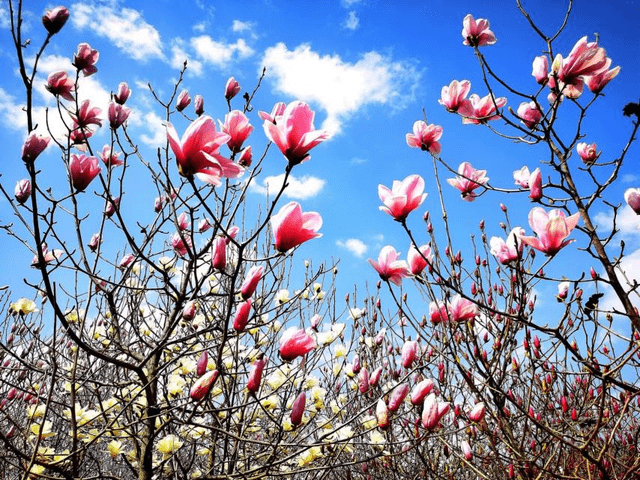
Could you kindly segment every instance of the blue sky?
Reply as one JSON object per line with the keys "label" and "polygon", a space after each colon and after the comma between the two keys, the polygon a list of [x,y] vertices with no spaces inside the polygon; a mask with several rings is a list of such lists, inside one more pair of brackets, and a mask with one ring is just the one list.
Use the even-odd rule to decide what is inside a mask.
{"label": "blue sky", "polygon": [[[313,149],[311,160],[293,169],[295,181],[288,198],[299,201],[305,211],[318,211],[324,218],[323,237],[300,247],[299,258],[313,257],[317,261],[341,257],[340,296],[355,283],[376,282],[378,277],[365,260],[376,257],[382,245],[392,244],[405,255],[409,244],[396,223],[378,208],[377,187],[416,172],[425,178],[429,196],[419,211],[410,216],[410,224],[421,239],[427,241],[420,213],[428,209],[436,219],[439,215],[430,155],[406,146],[405,137],[425,109],[428,122],[443,125],[442,157],[454,167],[465,160],[487,171],[493,185],[513,189],[512,172],[525,164],[534,170],[545,152],[495,137],[487,128],[461,124],[460,118],[447,113],[437,102],[441,87],[454,79],[470,79],[473,91],[483,96],[487,93],[472,49],[462,45],[462,18],[468,13],[489,20],[499,42],[482,50],[498,73],[532,93],[538,89],[531,74],[531,60],[545,48],[512,2],[454,1],[386,2],[370,0],[319,1],[252,1],[220,2],[159,0],[154,2],[117,1],[70,3],[71,19],[54,39],[42,58],[35,102],[38,114],[54,106],[54,98],[41,87],[49,73],[63,69],[72,72],[70,61],[78,44],[85,41],[100,52],[97,74],[86,79],[79,97],[89,98],[105,112],[110,93],[123,80],[131,86],[129,131],[140,143],[142,153],[149,158],[167,141],[160,108],[154,104],[146,86],[149,81],[161,97],[167,98],[186,58],[189,66],[182,87],[204,97],[205,113],[222,120],[227,109],[222,93],[228,77],[234,75],[244,91],[252,90],[264,65],[268,73],[254,100],[255,109],[269,111],[276,101],[306,100],[316,112],[316,127],[331,130],[332,139]],[[622,70],[586,119],[587,141],[596,142],[605,156],[615,157],[628,137],[629,123],[619,114],[625,103],[639,98],[640,72],[637,25],[640,18],[638,2],[614,2],[604,9],[595,1],[577,1],[569,25],[556,44],[556,50],[566,55],[581,36],[599,34],[602,47]],[[0,83],[0,135],[5,159],[0,165],[3,185],[10,190],[24,174],[19,152],[27,129],[21,107],[24,97],[7,22],[7,2],[0,5],[0,57],[5,68]],[[490,192],[472,203],[462,201],[456,190],[443,184],[449,217],[455,220],[454,237],[463,251],[481,218],[486,219],[488,235],[501,235],[499,203],[509,204],[512,224],[521,225],[531,234],[526,217],[531,206],[526,193],[506,196]],[[28,270],[32,255],[13,239],[1,235],[0,246],[16,263],[16,268],[0,272],[0,284],[20,285],[23,276],[35,280],[36,272]],[[39,17],[54,4],[29,0],[25,5],[25,38],[32,38],[26,57],[32,57],[45,36]],[[546,33],[558,27],[567,2],[528,1],[524,5]],[[637,147],[632,150],[610,200],[619,203],[626,188],[640,185]],[[57,152],[51,147],[37,161],[55,191],[64,187],[64,172]],[[270,150],[260,180],[282,174],[286,162],[275,149]],[[156,192],[130,187],[127,193],[138,210],[146,205],[151,215]],[[623,232],[631,252],[639,248],[637,220],[625,212]],[[255,130],[249,141],[256,156],[267,145],[256,110],[249,115]],[[5,200],[0,203],[0,223],[5,224],[14,220]],[[94,135],[98,145],[108,140],[107,128]],[[571,253],[562,252],[557,262],[571,263]],[[257,187],[253,193],[256,203],[264,199],[264,193]],[[176,129],[182,134],[188,121],[176,120]],[[516,110],[521,100],[515,98],[507,104]],[[630,260],[640,267],[640,254]],[[242,107],[237,98],[233,108]],[[606,223],[604,206],[601,222]]]}

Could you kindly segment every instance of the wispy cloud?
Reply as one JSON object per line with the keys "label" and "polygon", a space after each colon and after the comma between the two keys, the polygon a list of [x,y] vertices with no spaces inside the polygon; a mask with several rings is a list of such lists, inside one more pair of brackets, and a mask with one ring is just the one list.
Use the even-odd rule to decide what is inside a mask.
{"label": "wispy cloud", "polygon": [[347,250],[355,256],[361,258],[367,253],[368,247],[362,240],[354,238],[350,238],[345,241],[339,240],[335,244],[340,247]]}
{"label": "wispy cloud", "polygon": [[346,29],[354,31],[359,27],[359,18],[356,13],[355,11],[350,11],[344,23],[343,22],[343,27]]}
{"label": "wispy cloud", "polygon": [[201,35],[190,39],[190,44],[198,58],[204,63],[212,65],[219,68],[226,68],[233,60],[246,58],[252,56],[254,51],[246,42],[244,39],[240,38],[231,44],[224,41],[218,41],[207,35]]}
{"label": "wispy cloud", "polygon": [[100,36],[108,38],[110,42],[119,47],[124,54],[137,60],[145,61],[154,58],[165,59],[162,50],[162,44],[159,32],[143,18],[137,10],[118,6],[114,3],[109,5],[88,5],[81,3],[75,3],[72,8],[73,14],[70,18],[74,27],[81,30],[90,30]]}
{"label": "wispy cloud", "polygon": [[[325,181],[319,178],[311,176],[305,176],[298,178],[291,176],[287,179],[288,186],[283,194],[289,198],[302,200],[314,197],[318,195],[324,187]],[[275,195],[281,189],[284,179],[284,173],[276,176],[270,176],[266,177],[259,183],[254,180],[249,189],[254,193]]]}
{"label": "wispy cloud", "polygon": [[370,104],[387,105],[393,108],[403,108],[413,97],[413,93],[419,82],[421,74],[410,62],[396,61],[375,51],[364,53],[356,63],[345,62],[339,55],[322,55],[312,50],[310,44],[303,44],[290,51],[283,42],[266,49],[261,65],[266,66],[276,90],[282,93],[317,105],[325,111],[328,116],[321,127],[334,134],[341,130],[342,123],[358,112],[362,108]]}

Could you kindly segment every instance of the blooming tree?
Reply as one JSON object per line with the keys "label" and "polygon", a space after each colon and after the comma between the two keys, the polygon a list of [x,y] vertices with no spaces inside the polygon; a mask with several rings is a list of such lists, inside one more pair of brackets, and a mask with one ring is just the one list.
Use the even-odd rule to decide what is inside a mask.
{"label": "blooming tree", "polygon": [[[624,112],[632,118],[628,141],[615,155],[598,152],[595,144],[584,143],[583,118],[618,72],[600,45],[581,38],[566,58],[555,52],[555,41],[565,26],[549,37],[520,9],[540,37],[543,54],[533,60],[533,79],[516,88],[502,79],[485,54],[498,39],[486,19],[463,18],[463,47],[475,51],[488,93],[481,99],[467,79],[443,87],[440,103],[467,128],[488,128],[526,146],[545,146],[549,158],[531,173],[526,165],[513,172],[516,188],[493,185],[487,171],[463,161],[457,168],[444,159],[443,128],[419,119],[405,141],[433,157],[433,177],[427,181],[417,174],[378,188],[382,212],[394,218],[410,243],[406,259],[390,244],[370,263],[380,278],[373,292],[360,288],[340,302],[333,286],[337,266],[297,261],[296,248],[321,236],[322,216],[295,202],[281,202],[293,169],[303,169],[312,149],[329,137],[314,127],[314,111],[300,100],[257,113],[269,143],[260,156],[252,151],[258,87],[237,99],[242,88],[232,76],[221,94],[229,108],[222,122],[204,114],[204,96],[189,96],[180,76],[168,98],[155,97],[166,122],[166,140],[155,159],[144,158],[128,131],[130,89],[126,81],[117,86],[107,112],[77,98],[87,76],[98,75],[99,52],[82,42],[70,62],[76,73],[53,72],[45,88],[58,99],[55,112],[66,128],[62,137],[34,124],[32,95],[39,58],[73,12],[61,6],[46,12],[42,20],[46,35],[32,65],[27,66],[21,33],[22,3],[9,2],[11,29],[26,95],[27,138],[21,154],[25,175],[12,192],[1,188],[18,221],[4,230],[33,251],[33,297],[16,299],[4,291],[0,357],[0,433],[2,473],[9,478],[472,478],[636,478],[638,474],[640,319],[636,308],[637,288],[623,268],[624,245],[613,251],[619,203],[604,200],[621,169],[639,126],[640,106],[629,103]],[[494,194],[503,198],[504,238],[490,235],[483,220],[471,247],[458,245],[442,191],[454,187],[469,203]],[[243,215],[249,186],[259,178],[264,158],[283,157],[284,181],[254,219]],[[47,148],[58,148],[67,190],[54,191],[38,167],[38,156]],[[562,256],[580,237],[585,261],[602,267],[571,279],[562,266]],[[529,228],[511,224],[507,195],[525,195],[534,205],[528,215]],[[129,204],[130,189],[145,181],[158,192],[148,210]],[[428,195],[439,198],[442,221],[427,211],[422,234],[412,225]],[[557,308],[541,314],[535,292],[547,283],[557,288]],[[614,225],[608,233],[597,229],[593,211],[604,205],[613,210]],[[561,120],[566,110],[578,112],[574,130],[568,137]],[[100,148],[91,137],[100,128],[109,130],[110,142]],[[638,213],[638,189],[628,189],[623,200]],[[615,293],[616,306],[599,306],[605,288]],[[517,111],[507,107],[516,98],[523,101]]]}

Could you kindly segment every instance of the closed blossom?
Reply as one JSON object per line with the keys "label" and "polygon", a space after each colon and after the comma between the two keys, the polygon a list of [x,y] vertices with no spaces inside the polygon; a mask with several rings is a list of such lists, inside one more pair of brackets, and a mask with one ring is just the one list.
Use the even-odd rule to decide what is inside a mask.
{"label": "closed blossom", "polygon": [[544,85],[548,82],[549,70],[549,60],[546,55],[535,57],[532,66],[532,75],[536,80],[538,84]]}
{"label": "closed blossom", "polygon": [[239,93],[241,88],[239,84],[233,76],[227,80],[225,87],[225,98],[228,102]]}
{"label": "closed blossom", "polygon": [[525,102],[521,103],[517,111],[518,116],[522,122],[527,128],[532,129],[541,121],[542,117],[542,113],[538,107],[535,101]]}
{"label": "closed blossom", "polygon": [[420,275],[424,269],[433,261],[433,256],[430,245],[426,244],[419,247],[419,250],[412,244],[409,249],[407,257],[407,261],[409,269],[413,275]]}
{"label": "closed blossom", "polygon": [[178,96],[176,104],[176,108],[178,112],[182,112],[191,102],[191,98],[187,90],[183,90]]}
{"label": "closed blossom", "polygon": [[97,158],[92,156],[78,155],[72,154],[69,163],[69,173],[73,187],[78,191],[84,191],[87,187],[100,172],[101,170]]}
{"label": "closed blossom", "polygon": [[311,239],[323,236],[318,231],[322,225],[322,218],[317,212],[302,212],[301,206],[296,202],[292,202],[283,206],[278,213],[272,216],[271,223],[276,250],[280,252],[285,252]]}
{"label": "closed blossom", "polygon": [[279,342],[279,352],[282,359],[286,361],[291,361],[298,357],[305,355],[316,348],[316,343],[313,337],[312,337],[303,330],[296,327],[289,327],[283,334]]}
{"label": "closed blossom", "polygon": [[126,82],[121,82],[118,87],[118,89],[113,98],[115,102],[123,106],[131,95],[131,90]]}
{"label": "closed blossom", "polygon": [[625,191],[624,196],[625,201],[629,206],[636,214],[640,215],[640,188],[630,188]]}
{"label": "closed blossom", "polygon": [[597,151],[597,143],[590,144],[583,142],[577,143],[576,149],[577,153],[585,164],[590,165],[594,163],[598,158],[600,156],[600,152]]}
{"label": "closed blossom", "polygon": [[115,130],[124,124],[124,123],[128,118],[132,110],[124,106],[113,101],[110,101],[108,108],[108,117],[111,129]]}
{"label": "closed blossom", "polygon": [[587,76],[584,79],[587,86],[592,93],[596,94],[600,93],[605,86],[614,78],[617,76],[620,71],[620,65],[612,69],[605,69],[598,73],[593,75]]}
{"label": "closed blossom", "polygon": [[247,272],[246,277],[241,287],[241,295],[245,300],[251,297],[255,291],[259,282],[262,277],[263,273],[263,266],[254,266]]}
{"label": "closed blossom", "polygon": [[230,138],[227,143],[228,148],[234,153],[238,153],[242,148],[243,144],[247,139],[253,130],[253,126],[249,122],[249,120],[244,113],[238,110],[234,110],[226,114],[224,124],[220,122],[221,131],[229,136]]}
{"label": "closed blossom", "polygon": [[542,180],[541,172],[539,168],[536,168],[530,175],[529,183],[530,193],[529,197],[534,201],[539,201],[543,197]]}
{"label": "closed blossom", "polygon": [[22,179],[17,182],[14,191],[14,196],[17,202],[22,205],[26,202],[31,195],[32,189],[30,180],[26,179]]}
{"label": "closed blossom", "polygon": [[42,22],[49,35],[53,35],[59,32],[62,28],[68,19],[69,15],[69,11],[66,7],[62,6],[58,6],[50,10],[48,10],[42,18]]}

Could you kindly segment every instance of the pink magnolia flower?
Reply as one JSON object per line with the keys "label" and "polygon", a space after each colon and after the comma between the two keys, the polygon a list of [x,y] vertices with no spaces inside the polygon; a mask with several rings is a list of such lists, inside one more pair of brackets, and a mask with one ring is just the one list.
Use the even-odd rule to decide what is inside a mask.
{"label": "pink magnolia flower", "polygon": [[246,277],[241,287],[241,294],[242,298],[246,300],[252,296],[255,291],[258,284],[263,274],[263,266],[253,266],[247,273]]}
{"label": "pink magnolia flower", "polygon": [[104,215],[108,218],[112,217],[116,210],[119,206],[120,202],[120,197],[116,197],[114,198],[110,198],[107,202],[106,209],[105,207]]}
{"label": "pink magnolia flower", "polygon": [[227,143],[227,145],[232,152],[237,154],[242,148],[243,144],[252,132],[254,128],[249,122],[249,120],[244,113],[238,110],[233,110],[225,115],[225,119],[224,124],[220,122],[220,128],[223,133],[227,134],[230,138]]}
{"label": "pink magnolia flower", "polygon": [[465,103],[459,108],[458,113],[463,116],[462,120],[463,124],[482,124],[500,118],[500,114],[498,110],[506,105],[507,101],[505,97],[494,98],[490,93],[481,99],[477,94],[473,94],[469,97],[469,101]]}
{"label": "pink magnolia flower", "polygon": [[210,229],[212,226],[208,218],[204,218],[198,222],[198,233],[202,233]]}
{"label": "pink magnolia flower", "polygon": [[484,418],[486,411],[486,407],[484,403],[480,402],[475,405],[472,410],[468,413],[468,417],[471,421],[476,423],[480,422]]}
{"label": "pink magnolia flower", "polygon": [[253,361],[253,366],[249,374],[249,378],[247,381],[247,389],[252,393],[256,393],[260,388],[260,384],[262,381],[262,373],[269,359],[261,354]]}
{"label": "pink magnolia flower", "polygon": [[571,232],[576,226],[580,218],[579,212],[566,218],[564,211],[557,209],[551,210],[548,214],[542,207],[534,207],[529,214],[529,224],[538,237],[520,236],[521,241],[530,246],[550,256],[554,255],[563,247],[575,240],[565,240]]}
{"label": "pink magnolia flower", "polygon": [[378,194],[380,199],[384,205],[379,207],[380,210],[385,212],[392,216],[395,220],[401,222],[405,220],[408,214],[420,206],[428,194],[424,192],[424,180],[418,175],[413,174],[400,181],[394,180],[393,184],[391,189],[383,185],[378,185]]}
{"label": "pink magnolia flower", "polygon": [[413,128],[413,134],[409,133],[406,134],[406,141],[409,147],[419,148],[432,154],[437,155],[441,152],[441,146],[438,140],[442,137],[443,130],[441,126],[432,124],[427,125],[424,121],[419,120],[414,123]]}
{"label": "pink magnolia flower", "polygon": [[93,131],[88,128],[80,128],[74,121],[72,130],[69,135],[70,142],[75,145],[77,149],[83,152],[87,151],[87,140],[93,135]]}
{"label": "pink magnolia flower", "polygon": [[520,238],[526,232],[521,227],[517,227],[512,229],[506,241],[499,237],[492,237],[490,241],[490,246],[491,248],[490,253],[498,258],[499,262],[505,265],[513,261],[515,261],[521,256],[523,248],[523,244]]}
{"label": "pink magnolia flower", "polygon": [[532,75],[536,80],[537,83],[543,85],[548,82],[549,72],[549,61],[548,57],[543,55],[535,58],[532,65]]}
{"label": "pink magnolia flower", "polygon": [[[183,308],[181,316],[184,321],[190,321],[194,319],[197,311],[197,304],[195,300],[188,300],[185,304]],[[206,361],[204,366],[206,370]],[[200,377],[203,372],[199,373]],[[206,354],[206,351],[202,353]],[[198,364],[198,367],[202,368]],[[200,362],[200,358],[198,362]]]}
{"label": "pink magnolia flower", "polygon": [[369,374],[368,369],[364,366],[359,373],[358,382],[358,388],[360,392],[364,394],[365,393],[369,390],[370,386],[369,379]]}
{"label": "pink magnolia flower", "polygon": [[30,162],[35,161],[38,156],[46,149],[51,139],[50,137],[40,135],[35,132],[31,132],[27,138],[22,148],[22,160],[26,162]]}
{"label": "pink magnolia flower", "polygon": [[191,239],[188,235],[184,234],[181,235],[179,232],[175,232],[171,239],[171,245],[178,255],[184,256],[193,248],[193,244]]}
{"label": "pink magnolia flower", "polygon": [[543,197],[542,180],[541,172],[539,168],[536,168],[531,174],[529,180],[530,193],[529,197],[534,201],[539,201]]}
{"label": "pink magnolia flower", "polygon": [[126,254],[122,259],[119,264],[119,268],[121,269],[125,269],[131,265],[135,260],[135,256],[132,254]]}
{"label": "pink magnolia flower", "polygon": [[258,115],[262,120],[267,121],[271,123],[276,124],[281,121],[282,117],[287,106],[284,102],[278,102],[273,106],[271,113],[268,113],[263,111],[259,111]]}
{"label": "pink magnolia flower", "polygon": [[27,179],[22,179],[17,182],[14,191],[14,195],[17,202],[22,205],[26,202],[31,195],[32,191],[31,182]]}
{"label": "pink magnolia flower", "polygon": [[489,28],[489,21],[485,19],[479,19],[476,21],[471,14],[467,14],[463,20],[463,26],[462,35],[464,40],[462,44],[474,47],[479,47],[493,44],[497,42],[495,35]]}
{"label": "pink magnolia flower", "polygon": [[423,405],[422,420],[423,427],[429,430],[434,430],[444,416],[450,409],[450,404],[443,402],[438,402],[435,393],[430,393],[425,400]]}
{"label": "pink magnolia flower", "polygon": [[187,90],[183,90],[178,96],[176,106],[176,108],[178,112],[182,112],[191,102],[191,98]]}
{"label": "pink magnolia flower", "polygon": [[113,151],[110,145],[104,145],[104,146],[101,152],[101,158],[107,167],[109,168],[122,165],[124,164],[124,161],[119,158],[120,152]]}
{"label": "pink magnolia flower", "polygon": [[557,76],[559,83],[558,87],[562,94],[569,98],[576,99],[582,94],[584,81],[584,76],[590,76],[595,75],[607,69],[610,64],[610,59],[607,58],[604,48],[599,47],[596,42],[587,42],[587,36],[580,39],[574,46],[568,57],[565,59],[559,54],[556,56],[552,65],[552,72]]}
{"label": "pink magnolia flower", "polygon": [[391,394],[389,398],[388,407],[389,412],[394,412],[398,410],[401,406],[404,400],[408,394],[410,389],[409,384],[404,383],[395,387]]}
{"label": "pink magnolia flower", "polygon": [[582,142],[577,144],[576,150],[582,160],[585,164],[590,165],[594,163],[599,157],[601,152],[598,152],[596,143],[590,144]]}
{"label": "pink magnolia flower", "polygon": [[195,95],[194,100],[194,110],[197,116],[201,116],[204,112],[204,101],[202,96],[200,95]]}
{"label": "pink magnolia flower", "polygon": [[131,112],[130,109],[113,101],[109,102],[108,111],[108,117],[111,129],[115,130],[124,124],[124,123],[128,118]]}
{"label": "pink magnolia flower", "polygon": [[378,427],[383,430],[388,428],[390,424],[389,419],[389,411],[384,399],[380,398],[376,405],[376,416]]}
{"label": "pink magnolia flower", "polygon": [[426,244],[419,247],[417,250],[413,244],[411,244],[407,257],[407,261],[410,272],[414,275],[420,275],[424,269],[433,261],[433,257],[430,245]]}
{"label": "pink magnolia flower", "polygon": [[101,114],[101,109],[97,107],[90,107],[90,100],[86,100],[81,103],[77,115],[71,115],[76,124],[81,128],[85,128],[92,125],[102,126],[102,120],[97,116]]}
{"label": "pink magnolia flower", "polygon": [[74,56],[73,64],[78,70],[83,72],[84,76],[90,76],[97,72],[97,69],[94,64],[97,63],[99,56],[99,52],[86,43],[82,43],[78,45],[77,53]]}
{"label": "pink magnolia flower", "polygon": [[228,80],[225,86],[225,98],[228,102],[240,92],[241,88],[239,84],[232,75]]}
{"label": "pink magnolia flower", "polygon": [[[43,243],[41,246],[42,255],[45,263],[46,264],[52,263],[53,261],[58,260],[64,255],[64,251],[61,249],[48,250],[47,244]],[[38,255],[35,255],[32,261],[31,266],[35,268],[40,268],[41,266],[39,262]]]}
{"label": "pink magnolia flower", "polygon": [[181,212],[177,219],[177,228],[181,231],[185,231],[189,229],[191,224],[190,225],[190,221],[189,214],[186,212]]}
{"label": "pink magnolia flower", "polygon": [[223,133],[216,132],[215,123],[211,117],[203,115],[190,124],[183,135],[182,139],[179,139],[176,130],[170,123],[167,127],[167,134],[170,145],[176,157],[179,173],[183,176],[188,177],[194,174],[203,181],[216,186],[221,184],[221,177],[237,178],[244,173],[245,169],[219,154],[219,148],[229,140],[229,136]]}
{"label": "pink magnolia flower", "polygon": [[316,343],[313,337],[312,337],[303,330],[296,327],[289,327],[283,334],[279,342],[279,352],[282,359],[286,361],[291,361],[298,357],[306,354],[316,348]]}
{"label": "pink magnolia flower", "polygon": [[290,420],[292,425],[297,426],[302,423],[303,415],[305,409],[306,401],[306,394],[303,390],[295,399],[292,405],[290,416]]}
{"label": "pink magnolia flower", "polygon": [[624,196],[625,201],[631,208],[636,214],[640,215],[640,188],[630,188],[625,191]]}
{"label": "pink magnolia flower", "polygon": [[600,93],[605,86],[614,78],[617,76],[620,70],[620,66],[618,66],[608,71],[608,67],[599,73],[593,75],[587,76],[584,79],[589,89],[592,93],[596,94]]}
{"label": "pink magnolia flower", "polygon": [[430,379],[425,379],[415,385],[412,391],[410,399],[413,405],[419,405],[423,403],[427,395],[432,391],[434,387],[434,382]]}
{"label": "pink magnolia flower", "polygon": [[458,293],[452,300],[448,310],[449,318],[455,322],[465,322],[474,319],[478,313],[477,305],[472,301],[462,297]]}
{"label": "pink magnolia flower", "polygon": [[567,298],[570,285],[570,282],[566,281],[558,283],[558,291],[557,295],[558,301],[561,301]]}
{"label": "pink magnolia flower", "polygon": [[447,306],[443,302],[437,301],[432,301],[429,306],[430,316],[430,321],[435,324],[447,321],[449,317],[448,310]]}
{"label": "pink magnolia flower", "polygon": [[93,234],[88,244],[89,249],[93,252],[95,252],[100,244],[102,243],[102,238],[100,234],[98,233],[94,233],[96,234]]}
{"label": "pink magnolia flower", "polygon": [[520,170],[513,171],[513,176],[516,185],[518,185],[523,188],[528,189],[529,187],[529,180],[531,175],[527,166],[523,166]]}
{"label": "pink magnolia flower", "polygon": [[84,155],[78,155],[72,154],[69,163],[69,173],[73,187],[78,191],[84,191],[86,188],[101,171],[97,158],[92,156],[88,157]]}
{"label": "pink magnolia flower", "polygon": [[404,260],[398,260],[399,254],[392,245],[387,245],[381,249],[377,262],[370,259],[368,261],[378,273],[381,279],[385,281],[389,281],[399,286],[401,285],[403,278],[409,276],[409,270],[407,264]]}
{"label": "pink magnolia flower", "polygon": [[202,400],[211,390],[219,374],[218,370],[211,370],[200,377],[192,387],[190,391],[190,395],[193,400],[198,401]]}
{"label": "pink magnolia flower", "polygon": [[474,190],[485,185],[489,181],[489,177],[486,177],[486,170],[475,170],[469,162],[462,162],[458,169],[459,176],[451,179],[447,179],[448,183],[459,190],[463,199],[467,201],[473,201],[476,197]]}
{"label": "pink magnolia flower", "polygon": [[[196,367],[196,375],[200,377],[206,373],[208,365],[208,350],[203,350],[197,362]],[[192,320],[195,316],[195,312],[194,310]],[[195,307],[195,302],[191,301],[193,304]],[[184,319],[184,313],[183,316]]]}
{"label": "pink magnolia flower", "polygon": [[461,450],[465,459],[465,460],[469,461],[472,460],[473,456],[471,448],[469,443],[467,440],[463,440],[460,445],[461,446]]}
{"label": "pink magnolia flower", "polygon": [[70,94],[75,90],[74,81],[68,77],[67,72],[61,71],[59,72],[54,72],[49,75],[45,87],[49,92],[56,96],[60,96],[69,101],[73,101],[74,97]]}
{"label": "pink magnolia flower", "polygon": [[243,167],[247,168],[251,166],[252,160],[252,147],[248,145],[242,152],[238,159],[238,164]]}
{"label": "pink magnolia flower", "polygon": [[112,97],[117,104],[124,105],[130,96],[131,90],[126,82],[121,82],[118,87],[117,93]]}
{"label": "pink magnolia flower", "polygon": [[233,321],[233,327],[237,332],[241,332],[245,329],[248,322],[251,309],[252,305],[251,300],[247,300],[239,305],[236,311]]}
{"label": "pink magnolia flower", "polygon": [[441,92],[441,98],[437,101],[442,105],[450,112],[456,112],[463,106],[470,102],[466,99],[471,87],[471,84],[469,80],[464,80],[460,82],[453,80],[449,86],[443,86]]}
{"label": "pink magnolia flower", "polygon": [[290,202],[282,207],[278,213],[272,216],[271,223],[276,250],[280,252],[285,252],[311,239],[321,237],[323,234],[317,233],[322,225],[322,217],[316,212],[309,212],[303,213],[300,204],[296,202]]}
{"label": "pink magnolia flower", "polygon": [[67,8],[63,6],[58,6],[51,10],[48,10],[42,18],[42,22],[49,35],[53,35],[59,32],[62,28],[66,22],[69,16],[69,12]]}
{"label": "pink magnolia flower", "polygon": [[369,384],[372,388],[373,387],[377,386],[380,380],[382,372],[382,367],[377,367],[371,374],[369,380]]}
{"label": "pink magnolia flower", "polygon": [[214,269],[222,271],[226,268],[226,248],[227,244],[223,236],[217,236],[214,241],[213,248],[213,254],[212,265]]}
{"label": "pink magnolia flower", "polygon": [[235,225],[230,227],[227,231],[226,235],[224,237],[227,245],[229,245],[230,244],[232,240],[234,240],[239,232],[239,227]]}
{"label": "pink magnolia flower", "polygon": [[418,351],[418,343],[415,341],[408,341],[403,344],[401,356],[402,362],[402,366],[407,369],[411,368],[416,358]]}
{"label": "pink magnolia flower", "polygon": [[300,101],[296,101],[289,104],[283,113],[281,120],[276,124],[266,121],[263,124],[264,131],[269,140],[275,143],[283,154],[287,159],[290,167],[294,166],[310,159],[309,150],[330,137],[327,132],[320,130],[315,130],[313,125],[314,113],[306,103]]}
{"label": "pink magnolia flower", "polygon": [[521,103],[517,111],[517,114],[521,121],[527,128],[532,129],[541,121],[542,117],[542,113],[538,107],[535,101],[525,102]]}

